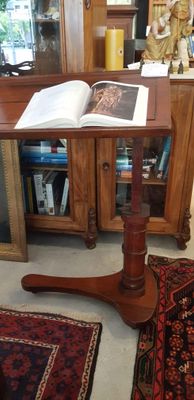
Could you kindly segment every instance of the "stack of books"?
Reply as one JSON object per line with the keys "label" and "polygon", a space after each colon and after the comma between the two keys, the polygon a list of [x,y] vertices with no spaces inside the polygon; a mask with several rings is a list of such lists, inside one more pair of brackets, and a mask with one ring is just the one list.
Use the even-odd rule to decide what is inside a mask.
{"label": "stack of books", "polygon": [[20,158],[22,163],[29,164],[54,164],[67,165],[68,161],[67,156],[67,146],[63,140],[64,145],[60,140],[54,141],[46,141],[36,140],[34,141],[30,140],[26,140],[21,142],[20,149]]}
{"label": "stack of books", "polygon": [[69,189],[69,180],[67,176],[64,172],[48,170],[32,170],[22,174],[23,199],[25,212],[28,213],[37,213],[43,215],[58,215],[63,216],[67,209]]}
{"label": "stack of books", "polygon": [[[132,171],[133,167],[132,158],[132,152],[131,150],[127,151],[126,149],[125,153],[121,154],[120,152],[117,153],[116,162],[116,176],[118,176],[124,178],[132,178]],[[152,152],[149,153],[151,154],[144,154],[142,169],[142,177],[145,179],[149,179],[151,171],[156,164],[158,159],[158,158],[156,154]]]}

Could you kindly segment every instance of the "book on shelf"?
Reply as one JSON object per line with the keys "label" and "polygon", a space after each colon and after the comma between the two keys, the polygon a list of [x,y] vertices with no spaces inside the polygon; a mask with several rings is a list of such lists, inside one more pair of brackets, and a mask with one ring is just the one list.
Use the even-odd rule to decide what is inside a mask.
{"label": "book on shelf", "polygon": [[192,59],[194,56],[194,32],[192,33],[188,36],[189,42],[189,48],[191,56]]}
{"label": "book on shelf", "polygon": [[40,154],[45,154],[53,153],[59,155],[57,154],[62,154],[67,153],[67,145],[66,140],[65,138],[63,143],[59,140],[49,140],[51,141],[46,140],[40,141],[42,140],[23,140],[20,146],[20,153],[23,154],[30,153],[35,154],[33,153]]}
{"label": "book on shelf", "polygon": [[34,201],[33,188],[33,184],[32,177],[31,175],[27,175],[26,177],[27,185],[27,190],[28,200],[29,208],[28,212],[30,213],[34,213],[35,209],[34,211]]}
{"label": "book on shelf", "polygon": [[68,197],[69,191],[69,180],[67,176],[65,179],[65,181],[63,191],[61,202],[59,213],[60,216],[64,215],[66,210]]}
{"label": "book on shelf", "polygon": [[42,153],[34,151],[33,152],[24,150],[24,151],[21,152],[20,155],[21,158],[29,158],[31,159],[36,158],[45,159],[43,158],[54,159],[62,159],[67,160],[67,153]]}
{"label": "book on shelf", "polygon": [[24,207],[24,211],[27,213],[35,213],[37,212],[37,208],[35,203],[36,201],[35,189],[34,185],[33,176],[31,172],[29,171],[27,172],[22,173],[21,177],[22,181],[22,190]]}
{"label": "book on shelf", "polygon": [[131,147],[126,147],[128,146],[120,147],[122,146],[118,147],[117,145],[116,151],[118,156],[123,156],[121,155],[127,156],[132,158],[132,156],[133,148]]}
{"label": "book on shelf", "polygon": [[33,173],[34,184],[36,197],[37,207],[37,209],[38,213],[42,215],[47,214],[48,209],[47,198],[46,189],[46,185],[45,180],[46,182],[47,177],[50,173],[50,171],[44,170],[35,170],[31,173]]}
{"label": "book on shelf", "polygon": [[[130,171],[122,170],[118,170],[120,171],[116,171],[116,177],[118,177],[128,179],[132,179],[132,170]],[[147,179],[151,178],[150,177],[150,170],[142,170],[142,178]]]}
{"label": "book on shelf", "polygon": [[145,126],[147,117],[148,88],[142,85],[129,84],[110,81],[101,81],[96,83],[90,87],[86,82],[79,80],[74,80],[43,89],[33,95],[31,99],[16,125],[15,129],[34,128],[75,128],[87,126]]}
{"label": "book on shelf", "polygon": [[160,157],[157,165],[156,166],[156,177],[159,179],[163,179],[164,175],[166,175],[166,171],[168,170],[168,166],[170,153],[171,143],[171,136],[166,136],[164,139],[163,150]]}
{"label": "book on shelf", "polygon": [[59,213],[59,207],[61,207],[62,198],[63,188],[64,187],[66,178],[65,179],[65,174],[57,171],[51,171],[46,180],[46,186],[47,206],[47,214],[50,215],[58,215]]}
{"label": "book on shelf", "polygon": [[[132,157],[130,157],[126,155],[125,156],[117,155],[116,160],[116,165],[132,165]],[[155,165],[157,161],[157,156],[156,156],[152,158],[143,158],[143,160],[142,162],[144,166],[149,165]]]}
{"label": "book on shelf", "polygon": [[189,36],[186,36],[185,38],[187,45],[187,50],[189,58],[193,58],[193,53],[192,48],[190,42]]}
{"label": "book on shelf", "polygon": [[[21,162],[25,164],[58,164],[66,166],[68,162],[67,155],[63,154],[63,157],[57,157],[51,153],[49,154],[51,155],[39,156],[33,156],[26,154],[22,155],[21,158]],[[59,155],[61,156],[61,154]]]}
{"label": "book on shelf", "polygon": [[[122,164],[124,165],[120,164],[117,165],[116,163],[116,171],[132,171],[133,167],[132,164]],[[148,165],[147,163],[146,165],[142,165],[142,170],[147,171],[151,171],[151,170],[153,166],[152,164]]]}

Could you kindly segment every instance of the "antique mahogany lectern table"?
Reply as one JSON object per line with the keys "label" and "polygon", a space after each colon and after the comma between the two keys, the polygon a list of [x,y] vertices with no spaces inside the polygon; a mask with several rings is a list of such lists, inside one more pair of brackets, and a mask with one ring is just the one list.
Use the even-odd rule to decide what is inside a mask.
{"label": "antique mahogany lectern table", "polygon": [[[133,169],[131,206],[123,211],[122,218],[124,222],[124,238],[122,248],[124,260],[122,270],[114,274],[97,277],[80,278],[60,277],[32,274],[24,276],[22,280],[22,289],[36,293],[40,291],[65,292],[90,296],[112,304],[118,311],[125,323],[134,327],[146,322],[153,314],[157,301],[157,288],[154,276],[150,270],[145,264],[146,246],[146,227],[149,217],[149,208],[141,202],[142,180],[143,138],[147,136],[161,136],[171,134],[170,87],[169,78],[142,78],[139,71],[117,71],[113,72],[87,73],[18,78],[1,78],[0,87],[0,139],[54,139],[64,137],[68,139],[79,138],[133,138]],[[49,86],[72,79],[82,79],[90,84],[102,80],[109,80],[134,84],[141,84],[149,87],[149,93],[147,123],[145,127],[114,127],[108,128],[98,127],[75,129],[50,129],[14,130],[14,126],[34,92]]]}

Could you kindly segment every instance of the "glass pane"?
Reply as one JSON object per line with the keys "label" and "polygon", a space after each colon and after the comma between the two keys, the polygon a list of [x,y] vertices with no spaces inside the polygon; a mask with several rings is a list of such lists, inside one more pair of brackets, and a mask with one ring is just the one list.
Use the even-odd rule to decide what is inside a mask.
{"label": "glass pane", "polygon": [[56,216],[62,216],[69,215],[70,211],[69,202],[69,189],[68,166],[67,141],[64,138],[63,140],[48,140],[50,141],[42,140],[25,140],[20,143],[20,156],[23,193],[24,209],[27,214],[36,214]]}
{"label": "glass pane", "polygon": [[52,73],[58,73],[62,72],[61,60],[60,53],[60,18],[59,1],[53,0],[48,1],[42,0],[38,0],[33,2],[34,6],[32,10],[33,27],[34,43],[34,53],[36,69],[36,72],[41,74]]}
{"label": "glass pane", "polygon": [[11,243],[11,237],[9,220],[8,207],[8,203],[6,190],[4,172],[3,158],[2,154],[2,150],[1,141],[0,143],[0,188],[1,186],[0,195],[0,243]]}
{"label": "glass pane", "polygon": [[[154,137],[144,138],[143,164],[142,169],[143,188],[142,195],[142,201],[150,205],[150,216],[155,217],[164,217],[167,185],[169,161],[170,156],[171,138],[170,136],[166,137]],[[132,138],[127,139],[117,139],[116,160],[116,214],[120,214],[123,206],[130,203],[131,199],[132,163],[132,151],[133,145]]]}
{"label": "glass pane", "polygon": [[32,25],[31,6],[31,1],[29,0],[23,1],[8,1],[4,10],[2,5],[1,8],[0,16],[1,50],[1,64],[5,64],[7,62],[11,64],[16,64],[20,63],[24,61],[33,61],[34,57],[33,52],[33,42],[34,42]]}
{"label": "glass pane", "polygon": [[[34,61],[35,67],[34,73],[39,74],[62,73],[61,56],[60,22],[60,17],[59,0],[24,0],[22,1],[8,1],[6,7],[0,6],[0,64],[10,63],[14,65],[26,61]],[[31,68],[30,65],[22,67],[22,69],[27,69]]]}

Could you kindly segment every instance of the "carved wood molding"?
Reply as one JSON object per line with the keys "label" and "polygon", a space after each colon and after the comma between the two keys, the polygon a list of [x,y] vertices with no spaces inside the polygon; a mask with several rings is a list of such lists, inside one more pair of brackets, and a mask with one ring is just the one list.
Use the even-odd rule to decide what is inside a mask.
{"label": "carved wood molding", "polygon": [[132,18],[137,14],[138,8],[134,6],[128,5],[111,5],[107,6],[107,14],[108,18],[114,18],[116,17],[121,18],[125,18],[127,17]]}
{"label": "carved wood molding", "polygon": [[124,29],[124,38],[127,39],[131,39],[132,37],[133,26],[134,18],[138,10],[138,8],[133,6],[127,5],[117,5],[113,6],[108,6],[107,9],[107,24],[108,28]]}

